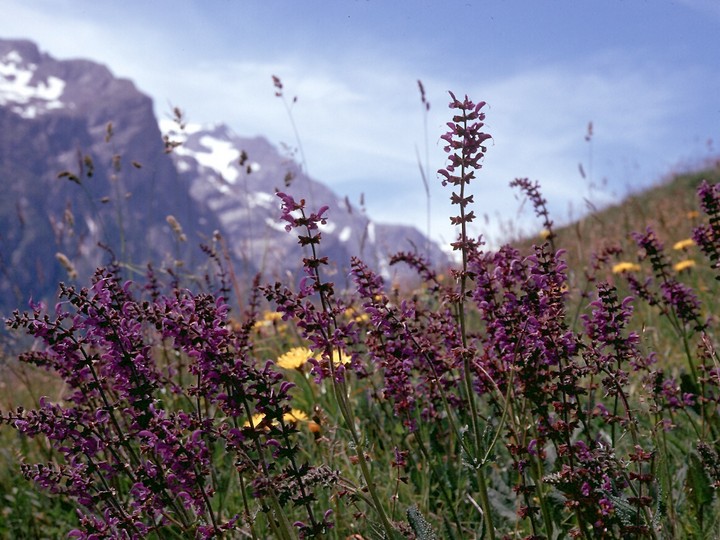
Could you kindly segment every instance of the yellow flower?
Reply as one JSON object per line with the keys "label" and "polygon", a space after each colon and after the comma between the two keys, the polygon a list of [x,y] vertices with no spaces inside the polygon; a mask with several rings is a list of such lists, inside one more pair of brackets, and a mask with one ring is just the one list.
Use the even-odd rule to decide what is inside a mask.
{"label": "yellow flower", "polygon": [[[253,414],[252,419],[251,417],[253,427],[257,427],[262,421],[264,419],[265,415],[261,413],[255,413],[257,414]],[[249,420],[244,423],[244,427],[250,427],[251,423]]]}
{"label": "yellow flower", "polygon": [[544,229],[539,233],[539,237],[544,240],[548,239],[551,236],[552,232],[546,229]]}
{"label": "yellow flower", "polygon": [[685,270],[688,270],[693,267],[696,266],[696,262],[694,260],[690,259],[685,259],[675,264],[673,267],[676,272],[681,272]]}
{"label": "yellow flower", "polygon": [[368,321],[371,317],[366,313],[362,313],[352,318],[353,322],[357,322],[360,323]]}
{"label": "yellow flower", "polygon": [[341,351],[339,357],[338,356],[338,351],[334,349],[333,354],[333,363],[336,365],[342,364],[344,365],[350,363],[351,359],[352,358],[343,351]]}
{"label": "yellow flower", "polygon": [[[265,321],[259,320],[253,324],[253,330],[257,332],[259,332],[265,327],[269,325],[270,324]],[[238,324],[238,328],[239,330],[239,326]]]}
{"label": "yellow flower", "polygon": [[293,408],[290,412],[284,414],[283,418],[285,422],[292,423],[301,422],[305,422],[309,420],[308,416],[303,410]]}
{"label": "yellow flower", "polygon": [[344,313],[346,317],[348,317],[351,321],[356,322],[363,322],[369,320],[369,316],[365,313],[358,312],[355,308],[347,308]]}
{"label": "yellow flower", "polygon": [[[308,415],[302,410],[293,408],[290,412],[284,413],[283,418],[284,422],[288,423],[307,422],[309,419]],[[265,417],[265,415],[261,413],[257,413],[252,415],[252,426],[256,428],[262,422]],[[250,427],[250,422],[249,420],[244,423],[244,427]],[[278,421],[273,421],[273,425],[277,425]]]}
{"label": "yellow flower", "polygon": [[273,326],[278,321],[282,320],[282,313],[276,312],[267,311],[263,313],[263,317],[255,322],[253,326],[253,330],[260,331],[264,328],[268,328]]}
{"label": "yellow flower", "polygon": [[676,250],[684,250],[696,244],[692,238],[688,238],[677,242],[673,245],[673,249]]}
{"label": "yellow flower", "polygon": [[695,210],[693,210],[687,212],[687,218],[690,219],[694,219],[699,217],[699,212]]}
{"label": "yellow flower", "polygon": [[615,274],[619,274],[627,272],[633,272],[640,271],[641,267],[638,264],[629,262],[621,262],[614,265],[611,271]]}
{"label": "yellow flower", "polygon": [[266,321],[273,322],[278,321],[282,318],[283,314],[279,312],[274,312],[266,311],[263,315],[263,320]]}
{"label": "yellow flower", "polygon": [[284,369],[297,369],[303,366],[312,356],[312,352],[306,347],[296,347],[291,349],[279,357],[276,362],[277,366]]}

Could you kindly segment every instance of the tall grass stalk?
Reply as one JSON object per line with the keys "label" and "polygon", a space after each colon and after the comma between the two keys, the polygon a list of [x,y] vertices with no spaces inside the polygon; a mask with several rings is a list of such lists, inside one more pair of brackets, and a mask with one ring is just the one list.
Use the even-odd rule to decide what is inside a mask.
{"label": "tall grass stalk", "polygon": [[424,86],[421,80],[417,81],[421,97],[421,102],[423,109],[423,124],[424,146],[424,163],[421,159],[416,145],[416,157],[426,197],[426,243],[425,250],[428,261],[432,264],[431,251],[430,247],[431,239],[431,197],[429,181],[429,154],[428,131],[427,119],[430,108],[430,103],[427,98]]}

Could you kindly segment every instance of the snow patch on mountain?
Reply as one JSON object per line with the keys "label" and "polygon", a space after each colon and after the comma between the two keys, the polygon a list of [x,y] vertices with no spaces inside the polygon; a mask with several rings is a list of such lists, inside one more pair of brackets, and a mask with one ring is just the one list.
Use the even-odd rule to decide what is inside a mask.
{"label": "snow patch on mountain", "polygon": [[258,207],[269,208],[277,206],[277,197],[272,194],[263,192],[256,192],[247,194],[248,200],[248,204],[252,207]]}
{"label": "snow patch on mountain", "polygon": [[0,106],[15,104],[10,107],[13,112],[24,118],[32,119],[53,109],[60,109],[64,107],[61,98],[65,89],[65,81],[53,76],[49,76],[43,80],[39,80],[36,75],[37,65],[31,63],[25,64],[18,51],[10,51],[0,58]]}
{"label": "snow patch on mountain", "polygon": [[178,172],[182,173],[190,171],[192,168],[190,164],[186,161],[178,160],[176,165]]}
{"label": "snow patch on mountain", "polygon": [[375,229],[375,225],[372,221],[368,223],[367,231],[368,239],[371,244],[374,244],[376,239]]}
{"label": "snow patch on mountain", "polygon": [[227,182],[231,184],[236,183],[240,175],[236,164],[240,157],[240,151],[236,149],[230,141],[220,140],[208,135],[204,135],[199,139],[198,143],[192,148],[183,145],[176,148],[175,153],[179,156],[186,156],[193,157],[200,165],[216,172]]}
{"label": "snow patch on mountain", "polygon": [[341,231],[338,236],[338,237],[341,242],[347,242],[350,238],[352,234],[352,228],[349,226],[345,226]]}
{"label": "snow patch on mountain", "polygon": [[261,170],[261,165],[255,161],[240,165],[241,150],[237,147],[232,134],[227,126],[221,124],[206,126],[194,123],[183,124],[182,129],[175,120],[162,119],[158,122],[160,129],[174,142],[180,144],[173,150],[177,163],[183,163],[181,159],[176,159],[185,157],[194,159],[199,165],[216,173],[222,179],[222,183],[212,182],[223,194],[228,192],[227,184],[236,184],[247,167],[249,174]]}
{"label": "snow patch on mountain", "polygon": [[186,141],[188,136],[203,130],[204,128],[201,124],[193,123],[183,123],[182,130],[176,121],[168,118],[162,118],[157,121],[162,133],[169,135],[172,139],[183,144]]}

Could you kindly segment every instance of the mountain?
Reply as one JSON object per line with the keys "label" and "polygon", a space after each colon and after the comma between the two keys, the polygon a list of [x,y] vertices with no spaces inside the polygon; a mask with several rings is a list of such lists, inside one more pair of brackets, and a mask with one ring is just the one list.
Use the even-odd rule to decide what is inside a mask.
{"label": "mountain", "polygon": [[[387,255],[402,250],[425,249],[426,238],[414,227],[375,223],[345,198],[341,198],[324,185],[309,178],[294,161],[284,157],[264,138],[242,138],[223,125],[205,128],[195,125],[186,125],[182,129],[173,121],[162,121],[160,125],[171,141],[181,144],[171,154],[184,185],[188,185],[193,201],[210,210],[219,222],[223,234],[232,240],[233,255],[247,271],[261,271],[265,274],[279,274],[288,270],[287,260],[297,256],[297,235],[285,232],[285,222],[279,220],[277,190],[306,200],[310,211],[314,211],[324,204],[330,206],[328,224],[321,228],[323,236],[322,251],[333,261],[347,262],[350,255],[359,255],[372,266],[387,272]],[[435,260],[446,260],[438,247],[434,245],[431,254]]]}
{"label": "mountain", "polygon": [[[307,200],[310,211],[329,204],[329,223],[323,230],[322,253],[337,263],[338,280],[342,285],[350,255],[360,255],[369,264],[389,276],[388,255],[398,251],[425,250],[429,242],[413,227],[374,223],[363,212],[319,182],[308,177],[295,162],[283,155],[263,137],[241,137],[222,124],[208,127],[156,120],[151,98],[139,91],[131,81],[115,77],[108,68],[87,60],[57,60],[39,50],[34,43],[22,40],[0,40],[0,186],[4,195],[0,200],[0,310],[5,312],[32,299],[51,299],[59,281],[77,279],[83,284],[95,267],[115,258],[127,268],[130,276],[150,262],[165,267],[184,261],[176,272],[196,270],[209,260],[198,246],[212,244],[220,232],[238,274],[247,278],[260,270],[268,281],[297,271],[302,255],[295,235],[287,233],[279,217],[278,189]],[[434,261],[448,261],[439,247],[430,243],[430,255]]]}

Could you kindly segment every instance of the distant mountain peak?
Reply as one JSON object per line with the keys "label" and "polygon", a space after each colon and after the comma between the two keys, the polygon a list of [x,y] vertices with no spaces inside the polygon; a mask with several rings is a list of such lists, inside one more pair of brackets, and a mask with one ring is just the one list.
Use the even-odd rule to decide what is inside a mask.
{"label": "distant mountain peak", "polygon": [[[118,261],[129,268],[142,269],[149,261],[166,268],[184,261],[183,272],[202,272],[209,261],[198,245],[213,243],[216,231],[220,232],[239,277],[261,272],[268,281],[298,273],[303,255],[295,234],[288,234],[280,217],[279,190],[308,201],[309,212],[328,204],[328,223],[322,227],[322,254],[334,263],[332,272],[345,272],[354,254],[389,278],[399,272],[389,268],[390,255],[398,251],[429,250],[433,261],[448,261],[438,246],[429,243],[417,228],[378,224],[319,181],[310,178],[292,158],[261,136],[241,137],[225,124],[202,125],[155,119],[151,98],[139,91],[131,81],[115,77],[107,67],[87,60],[56,60],[26,40],[0,40],[0,132],[13,135],[0,138],[0,299],[0,309],[20,306],[28,297],[49,298],[58,283],[68,277],[54,256],[58,252],[68,257],[83,280],[110,256],[97,245],[109,245]],[[186,242],[179,243],[166,218],[181,224]]]}
{"label": "distant mountain peak", "polygon": [[31,119],[55,109],[62,109],[64,105],[61,99],[65,89],[65,81],[52,75],[42,76],[38,73],[38,63],[41,59],[38,49],[29,42],[17,42],[17,46],[0,51],[0,106],[10,105],[10,110],[24,118]]}
{"label": "distant mountain peak", "polygon": [[[221,124],[215,124],[206,127],[198,124],[185,124],[181,129],[175,121],[160,120],[160,130],[169,136],[174,143],[180,143],[173,151],[176,158],[188,157],[195,160],[199,166],[216,173],[221,186],[225,184],[235,184],[242,175],[243,169],[246,173],[259,171],[260,165],[255,161],[245,161],[241,159],[243,150],[235,145],[238,138],[227,125]],[[178,159],[178,166],[185,171],[187,166],[185,161]]]}

